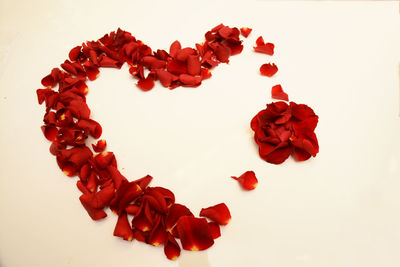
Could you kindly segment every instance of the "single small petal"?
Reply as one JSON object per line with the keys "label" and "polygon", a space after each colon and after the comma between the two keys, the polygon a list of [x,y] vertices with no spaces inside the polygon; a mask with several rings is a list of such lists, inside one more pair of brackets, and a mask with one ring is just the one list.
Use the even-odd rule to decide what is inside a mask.
{"label": "single small petal", "polygon": [[176,41],[173,42],[170,47],[169,54],[172,58],[175,58],[176,54],[178,53],[181,48],[181,46],[180,42],[176,40]]}
{"label": "single small petal", "polygon": [[271,57],[274,53],[274,44],[270,43],[266,43],[265,45],[261,46],[254,47],[254,51],[259,53],[263,53],[269,55],[271,55]]}
{"label": "single small petal", "polygon": [[274,99],[289,101],[288,96],[283,90],[280,84],[273,86],[271,90],[271,97]]}
{"label": "single small petal", "polygon": [[103,152],[105,150],[106,146],[107,145],[106,140],[102,139],[101,140],[97,140],[99,141],[95,144],[92,144],[92,147],[95,152]]}
{"label": "single small petal", "polygon": [[148,77],[144,79],[140,79],[137,83],[137,86],[143,91],[147,91],[151,90],[154,86],[155,85],[154,78],[152,75],[149,75]]}
{"label": "single small petal", "polygon": [[57,127],[53,126],[47,126],[43,125],[45,126],[41,126],[42,131],[46,138],[47,139],[50,141],[55,141],[58,135],[58,131]]}
{"label": "single small petal", "polygon": [[169,233],[167,233],[167,236],[165,240],[164,247],[164,252],[168,259],[172,260],[176,260],[180,255],[181,249],[179,245],[173,236]]}
{"label": "single small petal", "polygon": [[200,85],[202,80],[201,77],[194,76],[186,74],[181,74],[179,77],[179,79],[184,85],[189,86],[196,86]]}
{"label": "single small petal", "polygon": [[240,176],[239,177],[231,176],[233,179],[237,180],[244,190],[252,190],[256,188],[258,184],[258,181],[255,175],[254,171],[247,171]]}
{"label": "single small petal", "polygon": [[220,227],[218,223],[214,222],[208,222],[208,226],[210,231],[213,238],[214,239],[216,239],[221,236],[220,229]]}
{"label": "single small petal", "polygon": [[77,46],[72,49],[71,50],[69,53],[69,59],[72,61],[76,61],[78,58],[81,51],[82,46],[81,48],[81,46]]}
{"label": "single small petal", "polygon": [[244,36],[246,38],[248,37],[252,30],[252,29],[247,27],[244,27],[240,28],[240,31],[243,37]]}
{"label": "single small petal", "polygon": [[262,75],[269,77],[272,77],[278,70],[277,66],[273,63],[272,64],[268,63],[269,64],[264,64],[260,67],[260,71]]}
{"label": "single small petal", "polygon": [[87,205],[84,201],[83,203],[81,199],[82,198],[83,194],[80,198],[82,204],[91,218],[94,220],[99,220],[106,217],[107,215],[104,211],[103,209],[97,209]]}
{"label": "single small petal", "polygon": [[199,251],[204,250],[212,246],[214,242],[212,235],[208,226],[207,220],[203,218],[198,218],[187,216],[182,216],[177,223],[177,227],[182,246],[184,250]]}
{"label": "single small petal", "polygon": [[221,203],[207,208],[203,208],[200,213],[200,216],[209,218],[211,220],[216,222],[221,225],[227,225],[232,217],[228,208],[224,203]]}
{"label": "single small petal", "polygon": [[119,215],[118,220],[115,227],[113,235],[119,237],[123,238],[124,240],[131,241],[133,240],[134,235],[126,213],[123,213]]}

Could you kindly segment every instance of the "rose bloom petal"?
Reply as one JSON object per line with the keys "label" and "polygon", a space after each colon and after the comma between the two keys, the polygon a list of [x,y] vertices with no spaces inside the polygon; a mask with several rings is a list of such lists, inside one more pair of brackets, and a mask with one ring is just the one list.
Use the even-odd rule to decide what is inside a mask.
{"label": "rose bloom petal", "polygon": [[164,243],[166,239],[166,234],[165,227],[163,223],[162,218],[160,215],[155,226],[150,233],[148,241],[148,243],[154,246],[159,246],[160,244],[164,244]]}
{"label": "rose bloom petal", "polygon": [[201,63],[198,55],[189,55],[187,59],[187,66],[188,74],[192,75],[193,76],[199,75],[201,71]]}
{"label": "rose bloom petal", "polygon": [[58,135],[58,129],[54,126],[47,126],[43,125],[45,126],[41,126],[42,131],[45,137],[50,141],[55,141]]}
{"label": "rose bloom petal", "polygon": [[71,50],[69,53],[69,59],[72,61],[76,61],[78,58],[81,51],[82,46],[81,48],[81,46],[77,46],[72,49]]}
{"label": "rose bloom petal", "polygon": [[123,238],[123,239],[128,241],[132,241],[134,236],[133,237],[133,232],[126,213],[123,213],[119,215],[118,220],[115,227],[113,235],[119,237]]}
{"label": "rose bloom petal", "polygon": [[144,232],[151,231],[153,228],[153,222],[150,214],[150,210],[149,206],[147,202],[143,202],[141,205],[141,208],[137,215],[133,218],[132,222],[132,226],[137,229]]}
{"label": "rose bloom petal", "polygon": [[145,190],[146,188],[150,183],[153,178],[152,176],[148,175],[147,175],[143,177],[134,181],[134,182],[138,184],[142,190]]}
{"label": "rose bloom petal", "polygon": [[187,73],[187,64],[184,62],[180,62],[176,60],[169,60],[168,63],[167,67],[167,71],[171,73],[176,75],[185,74]]}
{"label": "rose bloom petal", "polygon": [[187,216],[182,216],[177,223],[177,227],[182,246],[184,250],[199,251],[204,250],[212,246],[214,242],[212,235],[208,226],[207,220],[203,218],[198,218]]}
{"label": "rose bloom petal", "polygon": [[259,149],[260,155],[263,159],[270,163],[276,164],[280,164],[284,162],[290,155],[292,152],[292,147],[288,145],[284,145],[284,146],[278,148],[274,148],[274,150],[272,152],[268,151],[269,152],[264,152],[264,146],[262,146],[260,145]]}
{"label": "rose bloom petal", "polygon": [[128,214],[136,216],[140,210],[140,206],[138,206],[134,204],[132,204],[128,205],[125,209],[125,212]]}
{"label": "rose bloom petal", "polygon": [[94,158],[95,163],[98,168],[104,169],[111,165],[114,165],[115,157],[116,156],[112,153],[114,152],[103,152],[101,153],[96,155]]}
{"label": "rose bloom petal", "polygon": [[271,90],[271,97],[274,99],[289,101],[288,96],[283,90],[281,85],[279,84],[274,86],[273,86]]}
{"label": "rose bloom petal", "polygon": [[263,76],[272,77],[278,70],[277,66],[273,63],[274,64],[267,63],[269,64],[264,64],[260,67],[260,71]]}
{"label": "rose bloom petal", "polygon": [[50,74],[45,77],[41,80],[42,85],[46,87],[53,87],[58,83],[60,75],[61,70],[57,68],[53,68]]}
{"label": "rose bloom petal", "polygon": [[120,186],[123,181],[128,182],[128,181],[119,171],[115,166],[109,165],[108,164],[107,169],[114,184],[115,188],[116,189],[118,190]]}
{"label": "rose bloom petal", "polygon": [[[107,215],[104,211],[103,209],[97,209],[87,205],[86,203],[81,201],[81,202],[84,207],[89,215],[92,219],[93,220],[99,220],[106,217]],[[80,201],[83,195],[84,196],[83,194],[80,198]]]}
{"label": "rose bloom petal", "polygon": [[190,86],[198,86],[200,85],[202,80],[201,77],[192,76],[187,74],[182,74],[179,76],[179,80],[185,85]]}
{"label": "rose bloom petal", "polygon": [[167,71],[163,70],[156,70],[156,72],[157,76],[161,83],[164,87],[169,87],[171,84],[173,80],[173,76],[175,76]]}
{"label": "rose bloom petal", "polygon": [[214,222],[208,222],[208,226],[210,231],[213,238],[214,239],[216,239],[221,236],[220,229],[220,227],[218,223]]}
{"label": "rose bloom petal", "polygon": [[154,86],[155,85],[154,78],[152,75],[149,75],[148,77],[144,79],[140,79],[137,83],[137,87],[138,87],[143,91],[147,91],[151,90]]}
{"label": "rose bloom petal", "polygon": [[106,140],[102,139],[101,140],[97,140],[99,141],[95,144],[92,144],[92,147],[95,152],[101,152],[105,150],[106,146],[107,145]]}
{"label": "rose bloom petal", "polygon": [[178,53],[181,48],[181,46],[180,42],[176,40],[176,41],[173,42],[170,47],[169,54],[172,58],[175,58],[176,54]]}
{"label": "rose bloom petal", "polygon": [[173,231],[172,230],[175,226],[180,217],[185,216],[193,216],[192,212],[185,206],[181,204],[176,203],[171,206],[167,215],[165,223],[166,223],[166,230],[169,232]]}
{"label": "rose bloom petal", "polygon": [[129,204],[141,195],[143,191],[141,189],[135,182],[131,182],[123,181],[117,191],[115,196],[112,200],[109,205],[111,210],[118,214],[121,214]]}
{"label": "rose bloom petal", "polygon": [[252,190],[256,188],[258,184],[258,181],[255,175],[254,171],[247,171],[240,176],[239,177],[231,176],[233,179],[237,180],[244,190]]}
{"label": "rose bloom petal", "polygon": [[167,234],[164,245],[164,252],[168,259],[172,260],[176,260],[180,255],[181,249],[179,245],[173,236],[169,233],[167,233]]}
{"label": "rose bloom petal", "polygon": [[248,37],[252,30],[252,29],[247,27],[244,27],[240,28],[240,31],[243,37],[244,36],[246,38]]}
{"label": "rose bloom petal", "polygon": [[224,203],[221,203],[207,208],[203,208],[200,213],[200,216],[209,218],[211,220],[216,222],[221,225],[227,225],[232,217],[228,208]]}
{"label": "rose bloom petal", "polygon": [[100,124],[97,122],[91,119],[81,119],[80,121],[79,119],[77,126],[82,129],[88,132],[96,139],[97,139],[101,136],[102,132],[102,128]]}
{"label": "rose bloom petal", "polygon": [[156,191],[160,193],[164,198],[166,202],[168,207],[175,203],[175,197],[172,191],[169,190],[165,188],[161,187],[152,187],[151,189]]}

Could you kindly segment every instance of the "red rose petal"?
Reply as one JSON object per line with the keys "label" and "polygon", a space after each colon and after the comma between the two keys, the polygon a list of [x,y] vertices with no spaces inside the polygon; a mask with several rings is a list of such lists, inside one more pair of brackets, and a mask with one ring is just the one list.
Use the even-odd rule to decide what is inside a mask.
{"label": "red rose petal", "polygon": [[179,245],[173,236],[169,233],[167,233],[167,234],[164,245],[164,252],[168,259],[172,260],[176,260],[180,255],[181,250]]}
{"label": "red rose petal", "polygon": [[187,74],[182,74],[179,76],[179,80],[185,85],[190,86],[196,86],[200,85],[202,80],[201,77],[192,76]]}
{"label": "red rose petal", "polygon": [[46,138],[47,139],[50,141],[55,141],[58,135],[58,129],[54,126],[41,126],[42,131]]}
{"label": "red rose petal", "polygon": [[182,74],[187,73],[187,66],[185,62],[181,62],[174,60],[170,60],[169,62],[168,60],[167,71],[173,74],[179,75]]}
{"label": "red rose petal", "polygon": [[268,55],[272,55],[271,56],[274,54],[274,44],[270,43],[268,43],[263,46],[254,47],[254,51],[259,53],[263,53]]}
{"label": "red rose petal", "polygon": [[99,58],[99,63],[100,67],[110,67],[119,68],[123,65],[121,63],[116,60],[113,59],[107,56],[103,55],[102,54]]}
{"label": "red rose petal", "polygon": [[256,188],[258,184],[258,181],[255,175],[254,171],[247,171],[240,176],[239,177],[231,176],[233,179],[237,180],[244,190],[252,190]]}
{"label": "red rose petal", "polygon": [[133,232],[131,227],[126,213],[123,213],[119,215],[117,223],[115,227],[113,235],[119,237],[123,238],[123,239],[128,241],[132,241],[134,236],[133,237]]}
{"label": "red rose petal", "polygon": [[244,36],[246,38],[248,37],[252,30],[252,29],[247,27],[244,27],[240,28],[240,31],[243,37]]}
{"label": "red rose petal", "polygon": [[169,232],[173,231],[172,230],[175,226],[180,217],[185,216],[193,216],[192,212],[185,206],[181,204],[176,203],[171,206],[167,215],[165,223],[166,223],[166,230]]}
{"label": "red rose petal", "polygon": [[195,49],[188,47],[179,50],[174,58],[179,61],[182,62],[186,62],[186,61],[190,55],[196,55],[197,53]]}
{"label": "red rose petal", "polygon": [[87,205],[86,203],[81,200],[82,196],[84,196],[83,194],[80,198],[81,202],[84,207],[89,215],[93,220],[99,220],[106,217],[107,215],[104,211],[103,209],[97,209]]}
{"label": "red rose petal", "polygon": [[97,140],[99,141],[95,144],[92,144],[92,147],[95,152],[101,152],[105,150],[106,146],[107,145],[106,140],[102,139],[101,140]]}
{"label": "red rose petal", "polygon": [[81,119],[80,121],[79,119],[77,126],[82,129],[86,131],[96,139],[97,139],[101,136],[102,132],[102,128],[100,124],[97,122],[91,119]]}
{"label": "red rose petal", "polygon": [[217,45],[215,51],[214,51],[217,58],[220,62],[227,63],[229,62],[230,51],[225,47],[221,45]]}
{"label": "red rose petal", "polygon": [[148,175],[146,175],[146,176],[136,180],[134,182],[138,184],[142,190],[145,190],[146,188],[150,183],[153,178],[152,176]]}
{"label": "red rose petal", "polygon": [[274,64],[267,63],[269,64],[264,64],[260,67],[260,71],[262,75],[269,77],[272,77],[278,70],[277,66],[273,63]]}
{"label": "red rose petal", "polygon": [[163,70],[157,70],[156,72],[157,76],[161,83],[164,87],[168,87],[170,86],[172,82],[174,77],[172,76],[175,76],[167,71]]}
{"label": "red rose petal", "polygon": [[274,99],[289,101],[288,96],[283,90],[280,84],[273,86],[271,90],[271,97]]}
{"label": "red rose petal", "polygon": [[170,48],[169,53],[172,58],[175,58],[176,55],[181,48],[181,45],[179,41],[175,41],[171,44]]}
{"label": "red rose petal", "polygon": [[144,91],[148,91],[152,89],[154,86],[155,85],[154,78],[152,75],[149,75],[148,77],[144,79],[140,79],[137,83],[137,85],[140,89]]}
{"label": "red rose petal", "polygon": [[202,218],[197,218],[186,216],[182,216],[177,223],[177,227],[182,246],[184,250],[199,251],[204,250],[210,247],[215,243],[212,236],[206,219]]}
{"label": "red rose petal", "polygon": [[262,36],[259,36],[256,41],[256,46],[264,46],[265,44],[264,40]]}
{"label": "red rose petal", "polygon": [[115,194],[114,186],[111,184],[99,191],[95,193],[86,194],[82,195],[80,199],[82,203],[84,203],[88,206],[93,207],[91,208],[101,209],[108,205]]}
{"label": "red rose petal", "polygon": [[82,46],[81,48],[81,46],[77,46],[72,49],[71,50],[69,53],[69,59],[72,61],[76,61],[78,58],[81,51]]}
{"label": "red rose petal", "polygon": [[164,244],[166,237],[166,233],[165,228],[163,224],[162,218],[163,217],[159,216],[157,221],[149,236],[148,243],[154,246],[159,246],[160,244]]}
{"label": "red rose petal", "polygon": [[218,223],[214,222],[208,222],[208,226],[211,233],[213,239],[216,239],[221,236],[220,229],[220,227]]}
{"label": "red rose petal", "polygon": [[[116,213],[119,214],[133,201],[141,195],[143,191],[141,189],[135,182],[131,182],[123,181],[117,191],[115,196],[110,203],[110,209]],[[139,229],[142,230],[144,229]]]}
{"label": "red rose petal", "polygon": [[292,149],[291,147],[287,145],[283,145],[283,146],[273,150],[272,152],[270,151],[265,152],[264,149],[265,148],[264,146],[260,146],[259,150],[260,154],[261,157],[265,160],[270,163],[276,164],[280,164],[284,162],[290,155],[292,153]]}
{"label": "red rose petal", "polygon": [[168,207],[175,203],[175,197],[173,193],[169,190],[165,188],[161,187],[152,187],[151,189],[156,191],[160,193],[164,198],[166,202]]}
{"label": "red rose petal", "polygon": [[148,206],[147,202],[143,202],[141,206],[141,208],[137,215],[133,218],[132,222],[132,226],[139,230],[143,232],[151,231],[153,229],[153,225],[152,218],[151,219],[149,204]]}
{"label": "red rose petal", "polygon": [[118,190],[122,182],[125,181],[127,182],[128,181],[119,171],[115,166],[109,165],[108,165],[107,169],[109,173],[111,178],[113,181],[115,188]]}
{"label": "red rose petal", "polygon": [[128,205],[125,209],[126,213],[128,213],[128,214],[136,216],[139,210],[140,210],[140,206],[134,205],[135,204],[132,204]]}
{"label": "red rose petal", "polygon": [[187,59],[187,66],[188,74],[189,74],[193,76],[199,75],[201,71],[201,64],[198,55],[190,55]]}
{"label": "red rose petal", "polygon": [[50,74],[45,77],[41,80],[42,85],[46,87],[54,87],[57,83],[59,80],[60,70],[57,68],[53,68]]}
{"label": "red rose petal", "polygon": [[114,156],[113,152],[103,152],[101,153],[96,155],[94,159],[97,167],[104,169],[111,165],[113,165],[115,160],[115,156]]}
{"label": "red rose petal", "polygon": [[148,67],[150,70],[153,69],[164,69],[166,65],[166,61],[160,60],[153,56],[146,56],[142,58],[142,62],[144,66]]}
{"label": "red rose petal", "polygon": [[207,208],[203,208],[200,213],[200,216],[209,218],[211,220],[216,222],[221,225],[227,225],[232,217],[228,208],[224,203],[221,203]]}

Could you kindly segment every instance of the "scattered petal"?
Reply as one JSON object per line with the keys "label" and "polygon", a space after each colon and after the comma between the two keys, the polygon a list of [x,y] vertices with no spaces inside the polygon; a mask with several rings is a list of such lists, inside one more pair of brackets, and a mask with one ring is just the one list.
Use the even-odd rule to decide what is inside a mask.
{"label": "scattered petal", "polygon": [[260,67],[260,71],[262,75],[269,77],[272,77],[278,70],[277,66],[273,63],[272,64],[268,63],[269,64],[264,64]]}
{"label": "scattered petal", "polygon": [[231,176],[233,179],[237,180],[244,190],[252,190],[256,188],[258,184],[258,181],[255,175],[254,171],[247,171],[240,176],[239,177]]}
{"label": "scattered petal", "polygon": [[232,217],[228,208],[224,203],[221,203],[207,208],[203,208],[200,213],[200,216],[209,218],[211,220],[216,222],[221,225],[227,225]]}
{"label": "scattered petal", "polygon": [[273,86],[271,90],[271,97],[274,99],[289,101],[288,96],[283,90],[280,84]]}

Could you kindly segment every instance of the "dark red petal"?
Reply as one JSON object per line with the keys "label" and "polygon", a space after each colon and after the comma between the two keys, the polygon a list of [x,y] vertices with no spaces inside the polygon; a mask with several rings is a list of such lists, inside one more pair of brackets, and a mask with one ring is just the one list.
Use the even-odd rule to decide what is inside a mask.
{"label": "dark red petal", "polygon": [[80,191],[85,195],[89,195],[91,193],[82,182],[83,181],[79,180],[77,182],[77,186]]}
{"label": "dark red petal", "polygon": [[147,202],[143,202],[141,206],[141,208],[138,214],[133,218],[132,222],[132,226],[137,229],[144,232],[151,231],[153,228],[153,223],[150,216],[148,214],[150,213],[149,204],[148,206]]}
{"label": "dark red petal", "polygon": [[166,237],[166,232],[160,215],[159,218],[157,221],[155,226],[150,233],[148,241],[148,243],[154,246],[159,246],[160,244],[164,244]]}
{"label": "dark red petal", "polygon": [[209,218],[211,220],[216,222],[221,225],[227,225],[232,217],[228,208],[224,203],[221,203],[207,208],[203,208],[200,213],[200,216]]}
{"label": "dark red petal", "polygon": [[164,198],[166,202],[168,207],[175,203],[175,197],[172,191],[169,190],[165,188],[161,187],[152,187],[151,189],[156,191],[160,193]]}
{"label": "dark red petal", "polygon": [[146,188],[149,184],[153,178],[152,176],[148,175],[146,175],[146,176],[136,180],[134,182],[138,184],[142,190],[145,190]]}
{"label": "dark red petal", "polygon": [[190,55],[187,59],[187,66],[188,74],[195,76],[200,74],[201,68],[201,64],[198,55]]}
{"label": "dark red petal", "polygon": [[50,74],[45,77],[41,80],[42,85],[46,87],[54,87],[57,83],[59,81],[60,71],[58,68],[53,68]]}
{"label": "dark red petal", "polygon": [[164,252],[168,259],[172,260],[176,260],[180,255],[180,252],[181,250],[179,245],[173,236],[169,233],[167,233],[167,236],[165,240],[164,247]]}
{"label": "dark red petal", "polygon": [[115,192],[113,184],[109,184],[109,185],[105,187],[99,191],[95,193],[90,194],[86,194],[82,196],[81,197],[81,202],[85,202],[87,205],[97,209],[102,208],[103,208],[108,205],[115,194]]}
{"label": "dark red petal", "polygon": [[212,76],[211,71],[207,68],[202,68],[201,71],[201,75],[200,75],[203,81],[204,80],[210,78]]}
{"label": "dark red petal", "polygon": [[99,141],[95,144],[92,144],[92,147],[95,152],[101,152],[105,150],[106,146],[107,145],[106,140],[102,139],[101,140],[97,140]]}
{"label": "dark red petal", "polygon": [[120,68],[122,64],[116,60],[113,59],[107,56],[103,55],[101,55],[99,59],[99,63],[100,67],[111,67]]}
{"label": "dark red petal", "polygon": [[84,101],[76,99],[77,100],[72,100],[69,104],[68,108],[74,116],[75,117],[78,119],[89,119],[90,114],[90,110],[88,106]]}
{"label": "dark red petal", "polygon": [[78,58],[81,51],[82,46],[81,48],[81,46],[77,46],[72,49],[71,50],[69,53],[69,59],[72,61],[76,61]]}
{"label": "dark red petal", "polygon": [[106,217],[107,215],[104,211],[103,209],[97,209],[87,205],[84,201],[83,203],[81,199],[84,195],[83,194],[80,198],[82,204],[91,218],[94,220],[99,220]]}
{"label": "dark red petal", "polygon": [[274,44],[270,43],[266,43],[264,46],[260,46],[254,47],[254,51],[259,53],[263,53],[269,55],[273,55],[274,53]]}
{"label": "dark red petal", "polygon": [[132,241],[134,236],[133,233],[132,229],[128,220],[127,214],[125,213],[123,213],[119,215],[117,223],[115,227],[113,235],[119,237],[123,238],[123,239],[128,241]]}
{"label": "dark red petal", "polygon": [[295,160],[299,161],[303,161],[308,160],[311,156],[311,154],[303,150],[296,147],[293,150],[293,155],[295,159]]}
{"label": "dark red petal", "polygon": [[90,174],[91,170],[91,165],[88,163],[82,166],[80,170],[79,175],[80,180],[86,182]]}
{"label": "dark red petal", "polygon": [[123,181],[128,181],[119,171],[115,166],[109,165],[107,168],[108,171],[116,189],[118,190],[120,186]]}
{"label": "dark red petal", "polygon": [[313,110],[308,106],[304,104],[297,104],[293,102],[291,102],[290,105],[292,112],[293,116],[297,118],[299,120],[305,120],[311,117],[312,117],[316,116]]}
{"label": "dark red petal", "polygon": [[144,232],[139,230],[140,229],[133,229],[134,237],[137,240],[141,242],[147,243],[148,236],[148,232]]}
{"label": "dark red petal", "polygon": [[160,60],[153,56],[146,56],[142,58],[142,62],[144,66],[148,67],[150,69],[164,69],[166,65],[166,61]]}
{"label": "dark red petal", "polygon": [[244,36],[246,38],[248,37],[252,30],[252,29],[247,27],[244,27],[240,28],[240,31],[243,37]]}
{"label": "dark red petal", "polygon": [[258,181],[255,175],[254,171],[247,171],[238,177],[232,176],[233,179],[237,180],[244,190],[252,190],[256,188],[258,184]]}
{"label": "dark red petal", "polygon": [[260,67],[260,71],[262,75],[269,77],[272,77],[278,70],[277,66],[273,63],[274,64],[267,63],[269,64],[264,64]]}
{"label": "dark red petal", "polygon": [[192,212],[185,206],[181,204],[176,203],[174,204],[173,204],[169,210],[165,223],[166,223],[166,230],[170,233],[175,226],[180,217],[185,216],[193,216]]}
{"label": "dark red petal", "polygon": [[229,58],[230,54],[229,50],[225,47],[221,45],[218,45],[214,51],[217,58],[220,62],[227,63],[229,62]]}
{"label": "dark red petal", "polygon": [[137,83],[137,85],[140,89],[144,91],[148,91],[152,89],[154,86],[155,85],[154,78],[152,75],[149,75],[148,77],[144,79],[140,79]]}
{"label": "dark red petal", "polygon": [[103,152],[101,153],[96,155],[94,159],[97,167],[104,169],[113,164],[114,159],[115,161],[115,157],[113,153],[114,152]]}
{"label": "dark red petal", "polygon": [[45,126],[41,126],[42,131],[46,138],[47,139],[50,141],[55,141],[58,135],[58,129],[54,126],[47,126],[43,125]]}
{"label": "dark red petal", "polygon": [[173,42],[170,47],[169,53],[172,58],[174,58],[178,52],[181,48],[181,46],[180,42],[176,40],[176,41]]}
{"label": "dark red petal", "polygon": [[91,119],[86,120],[82,119],[80,121],[79,119],[77,126],[82,129],[89,132],[95,139],[97,139],[101,136],[102,132],[102,128],[100,124],[97,122]]}
{"label": "dark red petal", "polygon": [[140,206],[134,205],[135,204],[132,204],[128,205],[125,209],[125,210],[128,214],[136,216],[139,210],[140,210]]}
{"label": "dark red petal", "polygon": [[[123,181],[118,189],[114,198],[110,203],[110,206],[111,210],[112,210],[118,214],[120,214],[129,204],[141,195],[143,191],[141,189],[135,182],[131,182]],[[144,229],[138,228],[142,231]]]}
{"label": "dark red petal", "polygon": [[231,28],[227,26],[225,26],[221,27],[218,31],[218,33],[222,38],[226,39],[230,36],[232,32],[232,28]]}
{"label": "dark red petal", "polygon": [[88,178],[88,180],[86,186],[88,190],[92,193],[96,192],[98,187],[98,177],[96,173],[95,172],[91,172]]}
{"label": "dark red petal", "polygon": [[264,146],[260,146],[259,151],[261,157],[265,160],[270,163],[276,164],[280,164],[284,162],[290,155],[292,152],[292,147],[288,145],[284,146],[283,146],[272,151],[264,152]]}
{"label": "dark red petal", "polygon": [[288,96],[283,90],[280,84],[273,86],[271,90],[271,97],[274,99],[289,101]]}
{"label": "dark red petal", "polygon": [[186,216],[184,216],[179,219],[177,223],[177,227],[182,246],[184,250],[199,251],[204,250],[210,247],[215,243],[212,236],[206,219],[202,218],[198,218]]}
{"label": "dark red petal", "polygon": [[187,73],[187,66],[185,62],[181,62],[174,60],[170,60],[168,63],[167,68],[168,72],[172,73],[177,75]]}
{"label": "dark red petal", "polygon": [[216,239],[221,236],[220,229],[220,227],[218,223],[214,222],[208,222],[208,226],[210,231],[213,238],[214,239]]}
{"label": "dark red petal", "polygon": [[192,76],[187,74],[182,74],[179,76],[179,80],[185,85],[190,86],[196,86],[200,85],[202,80],[201,77]]}

